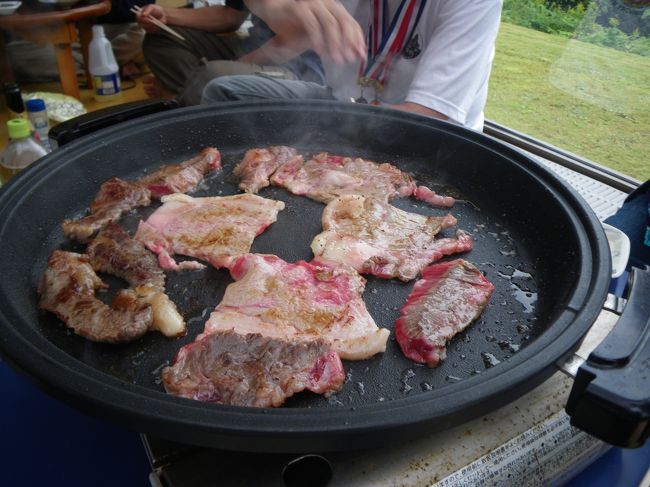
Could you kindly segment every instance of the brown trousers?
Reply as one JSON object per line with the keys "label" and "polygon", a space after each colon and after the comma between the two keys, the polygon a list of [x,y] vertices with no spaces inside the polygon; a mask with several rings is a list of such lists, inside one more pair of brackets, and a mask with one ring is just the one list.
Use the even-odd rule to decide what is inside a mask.
{"label": "brown trousers", "polygon": [[176,94],[180,104],[186,106],[199,104],[204,87],[211,80],[222,76],[264,73],[285,79],[295,79],[295,75],[290,70],[280,66],[264,66],[239,62],[235,60],[244,54],[243,46],[245,38],[238,34],[220,35],[194,29],[171,26],[187,40],[182,41],[162,31],[154,34],[147,34],[143,43],[143,53],[149,67],[157,79],[169,90]]}

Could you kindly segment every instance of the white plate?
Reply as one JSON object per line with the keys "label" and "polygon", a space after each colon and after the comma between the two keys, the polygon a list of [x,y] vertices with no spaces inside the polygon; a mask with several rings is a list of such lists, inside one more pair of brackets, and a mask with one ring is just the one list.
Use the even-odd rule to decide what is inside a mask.
{"label": "white plate", "polygon": [[0,1],[0,15],[11,15],[22,5],[22,1]]}
{"label": "white plate", "polygon": [[628,236],[619,229],[605,223],[601,223],[605,231],[608,241],[612,258],[612,278],[614,279],[619,277],[623,274],[630,256],[630,242]]}

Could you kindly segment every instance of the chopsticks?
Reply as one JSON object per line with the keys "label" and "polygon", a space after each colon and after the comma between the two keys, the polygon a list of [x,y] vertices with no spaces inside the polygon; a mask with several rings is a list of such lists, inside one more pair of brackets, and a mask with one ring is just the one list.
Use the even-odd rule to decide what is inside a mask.
{"label": "chopsticks", "polygon": [[[162,22],[155,18],[150,15],[147,15],[148,19],[154,24],[163,30],[164,30],[174,36],[183,41],[187,41],[184,37],[172,29]],[[130,11],[136,14],[141,14],[142,8],[136,5],[130,8]]]}

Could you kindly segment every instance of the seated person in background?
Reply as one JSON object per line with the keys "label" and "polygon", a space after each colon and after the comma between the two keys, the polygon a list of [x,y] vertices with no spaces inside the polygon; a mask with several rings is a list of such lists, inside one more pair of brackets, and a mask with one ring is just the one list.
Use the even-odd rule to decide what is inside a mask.
{"label": "seated person in background", "polygon": [[[134,14],[128,10],[135,5],[143,6],[155,0],[111,0],[111,11],[107,14],[96,19],[96,23],[103,25],[106,36],[111,42],[112,48],[122,76],[132,75],[139,71],[137,64],[143,63],[142,50],[142,43],[145,36],[144,30],[136,23]],[[24,83],[36,83],[54,81],[59,80],[59,74],[54,47],[50,45],[38,45],[19,38],[14,37],[7,40],[7,52],[17,81]],[[84,74],[84,65],[80,44],[75,42],[72,46],[77,75],[81,78]]]}
{"label": "seated person in background", "polygon": [[403,9],[400,1],[374,2],[367,0],[344,0],[340,3],[335,0],[247,0],[248,7],[267,22],[277,35],[277,42],[298,51],[310,46],[322,56],[328,87],[302,81],[273,79],[259,76],[229,76],[214,80],[205,87],[202,103],[232,100],[271,98],[335,99],[347,101],[367,102],[454,121],[476,130],[482,130],[484,118],[483,114],[502,5],[502,0],[405,0]]}
{"label": "seated person in background", "polygon": [[[247,37],[236,33],[250,14],[241,0],[226,0],[224,5],[210,5],[199,8],[166,8],[156,5],[149,5],[137,16],[138,22],[147,32],[143,45],[144,56],[155,78],[146,80],[145,91],[151,97],[176,97],[182,105],[199,104],[204,86],[211,80],[224,75],[247,74],[259,73],[268,76],[292,80],[309,80],[323,85],[324,76],[318,56],[312,51],[305,52],[293,59],[282,58],[283,63],[276,63],[271,48],[261,46],[272,45],[273,32],[255,15]],[[151,22],[150,16],[169,25],[187,40],[181,40],[160,29]]]}

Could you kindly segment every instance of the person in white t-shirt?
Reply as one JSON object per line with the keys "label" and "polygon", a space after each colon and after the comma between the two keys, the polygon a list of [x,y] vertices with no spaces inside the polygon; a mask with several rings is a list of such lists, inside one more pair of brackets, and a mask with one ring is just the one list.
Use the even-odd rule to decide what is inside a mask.
{"label": "person in white t-shirt", "polygon": [[[454,121],[475,130],[482,130],[489,79],[503,0],[390,0],[386,2],[367,0],[345,0],[340,4],[334,0],[246,0],[247,6],[267,23],[287,45],[294,47],[295,53],[309,46],[321,55],[327,80],[326,88],[302,81],[290,81],[261,76],[236,76],[220,78],[207,85],[203,93],[202,103],[255,98],[330,99],[373,103]],[[348,11],[342,15],[340,5]],[[381,6],[387,4],[387,11],[382,11]]]}

